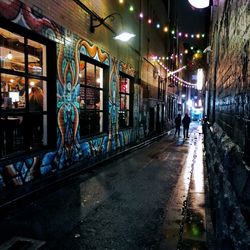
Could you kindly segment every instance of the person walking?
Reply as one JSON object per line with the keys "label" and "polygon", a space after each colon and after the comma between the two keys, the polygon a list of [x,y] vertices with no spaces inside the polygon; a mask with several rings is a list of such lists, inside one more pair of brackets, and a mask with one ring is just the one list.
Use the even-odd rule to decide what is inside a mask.
{"label": "person walking", "polygon": [[189,138],[188,134],[189,130],[189,127],[191,120],[188,114],[186,113],[183,119],[182,118],[183,129],[183,133],[184,139],[187,138]]}
{"label": "person walking", "polygon": [[179,115],[175,118],[175,126],[176,130],[175,131],[175,137],[178,132],[178,138],[180,136],[180,132],[181,122],[181,114],[177,114]]}

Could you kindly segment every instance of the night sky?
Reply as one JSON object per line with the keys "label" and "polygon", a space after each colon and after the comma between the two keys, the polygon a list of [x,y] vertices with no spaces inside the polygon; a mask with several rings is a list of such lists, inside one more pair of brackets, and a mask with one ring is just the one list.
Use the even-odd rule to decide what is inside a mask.
{"label": "night sky", "polygon": [[205,33],[207,28],[209,24],[207,19],[209,18],[210,9],[209,7],[204,9],[197,9],[191,6],[188,0],[175,0],[177,5],[177,20],[179,28],[179,30],[181,30],[192,33]]}

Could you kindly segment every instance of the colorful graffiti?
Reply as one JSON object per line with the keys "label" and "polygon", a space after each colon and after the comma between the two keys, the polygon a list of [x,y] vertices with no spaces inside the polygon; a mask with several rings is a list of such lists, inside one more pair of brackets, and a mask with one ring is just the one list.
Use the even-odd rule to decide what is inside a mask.
{"label": "colorful graffiti", "polygon": [[[103,159],[107,154],[112,153],[119,149],[123,150],[129,144],[134,141],[132,129],[119,131],[118,115],[120,106],[119,103],[119,70],[133,76],[135,72],[133,68],[123,63],[120,64],[116,58],[111,58],[110,55],[98,46],[78,37],[65,29],[37,13],[19,0],[9,1],[0,1],[0,8],[5,10],[0,15],[9,20],[46,37],[57,42],[57,126],[57,150],[48,152],[40,152],[35,155],[25,157],[4,165],[4,162],[0,167],[0,187],[18,186],[35,179],[71,165],[75,162],[86,159],[91,162]],[[109,67],[109,82],[105,83],[109,85],[108,111],[108,133],[83,140],[80,140],[79,131],[79,105],[80,85],[79,81],[80,53],[99,62]],[[68,44],[64,41],[66,37],[70,37],[72,43]]]}

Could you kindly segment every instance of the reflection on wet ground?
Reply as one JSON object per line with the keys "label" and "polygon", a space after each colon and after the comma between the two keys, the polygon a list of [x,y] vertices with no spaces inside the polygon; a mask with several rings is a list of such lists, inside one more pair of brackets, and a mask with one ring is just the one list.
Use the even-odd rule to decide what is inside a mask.
{"label": "reflection on wet ground", "polygon": [[177,139],[177,145],[181,147],[188,147],[186,160],[185,161],[174,192],[168,206],[164,228],[163,230],[165,237],[161,245],[161,250],[166,249],[172,250],[173,249],[185,249],[193,249],[198,250],[213,249],[212,246],[208,246],[206,235],[206,221],[208,217],[205,211],[206,206],[205,201],[205,193],[203,155],[203,138],[201,126],[191,128],[190,138],[187,140],[180,138]]}
{"label": "reflection on wet ground", "polygon": [[161,139],[150,145],[86,173],[81,174],[69,180],[56,190],[50,190],[25,206],[17,209],[11,213],[0,224],[0,246],[9,239],[20,236],[24,239],[36,239],[43,245],[40,249],[101,249],[137,250],[170,249],[193,249],[202,250],[207,249],[207,220],[205,199],[202,132],[200,127],[192,126],[190,132],[190,138],[185,140],[181,137],[174,137],[173,133]]}

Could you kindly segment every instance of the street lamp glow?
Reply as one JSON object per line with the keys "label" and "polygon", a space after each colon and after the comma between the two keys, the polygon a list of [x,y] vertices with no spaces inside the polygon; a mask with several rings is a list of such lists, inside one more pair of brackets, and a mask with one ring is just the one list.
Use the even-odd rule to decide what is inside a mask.
{"label": "street lamp glow", "polygon": [[126,32],[124,32],[120,34],[115,37],[114,38],[114,39],[119,40],[125,42],[129,40],[134,37],[135,37],[135,34],[133,34]]}
{"label": "street lamp glow", "polygon": [[209,0],[188,0],[191,5],[196,8],[205,8],[209,6]]}

